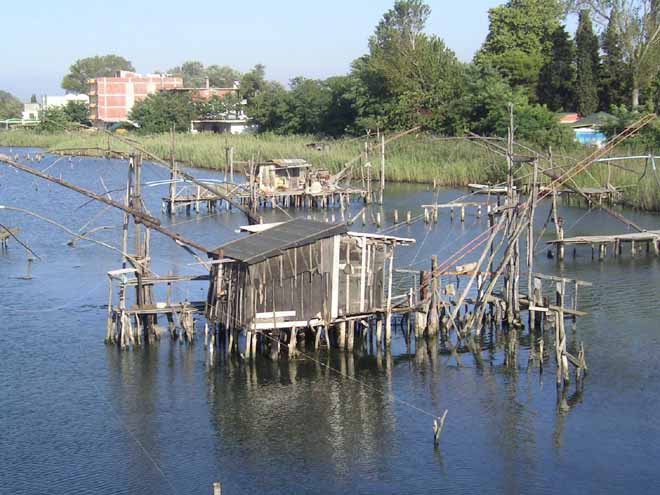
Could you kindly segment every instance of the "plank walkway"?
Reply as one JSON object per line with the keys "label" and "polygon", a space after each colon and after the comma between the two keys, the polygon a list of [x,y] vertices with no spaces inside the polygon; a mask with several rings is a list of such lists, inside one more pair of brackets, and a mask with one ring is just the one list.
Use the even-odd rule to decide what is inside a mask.
{"label": "plank walkway", "polygon": [[602,260],[606,256],[608,246],[613,246],[613,253],[616,257],[622,254],[622,245],[626,243],[630,244],[631,252],[633,256],[637,254],[641,246],[645,245],[647,253],[653,250],[656,255],[660,255],[660,230],[635,233],[585,236],[577,236],[561,239],[547,241],[547,244],[556,246],[557,250],[567,246],[591,245],[592,249],[592,258],[596,246],[598,249],[598,257]]}

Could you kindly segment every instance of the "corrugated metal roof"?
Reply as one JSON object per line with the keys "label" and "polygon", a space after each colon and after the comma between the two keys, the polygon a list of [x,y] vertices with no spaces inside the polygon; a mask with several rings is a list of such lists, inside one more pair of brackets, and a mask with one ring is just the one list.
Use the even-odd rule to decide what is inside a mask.
{"label": "corrugated metal roof", "polygon": [[346,224],[335,224],[319,222],[300,218],[296,218],[259,233],[252,234],[248,236],[228,243],[218,248],[215,252],[229,258],[249,264],[255,264],[271,257],[276,256],[288,249],[302,246],[339,234],[343,234],[347,232]]}

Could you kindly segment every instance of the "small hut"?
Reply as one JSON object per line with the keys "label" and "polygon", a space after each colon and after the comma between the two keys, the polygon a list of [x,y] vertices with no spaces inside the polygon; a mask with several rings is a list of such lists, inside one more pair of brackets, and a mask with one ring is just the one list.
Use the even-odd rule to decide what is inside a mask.
{"label": "small hut", "polygon": [[330,224],[298,218],[282,223],[250,226],[243,228],[253,233],[245,237],[225,244],[212,253],[212,265],[207,305],[207,317],[209,321],[229,330],[262,333],[286,329],[325,328],[354,318],[365,319],[378,314],[390,316],[392,307],[392,280],[395,246],[413,244],[414,240],[384,235],[349,232],[345,224]]}
{"label": "small hut", "polygon": [[255,176],[258,189],[265,192],[286,191],[294,192],[299,191],[304,191],[306,184],[308,170],[311,168],[311,164],[302,159],[276,159],[258,164]]}

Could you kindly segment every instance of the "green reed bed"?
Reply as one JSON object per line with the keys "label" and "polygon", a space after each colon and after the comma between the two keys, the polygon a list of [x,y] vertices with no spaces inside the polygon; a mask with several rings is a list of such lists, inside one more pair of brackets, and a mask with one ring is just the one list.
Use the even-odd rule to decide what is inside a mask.
{"label": "green reed bed", "polygon": [[[311,136],[245,135],[204,134],[177,134],[175,138],[175,156],[178,161],[197,168],[224,170],[226,166],[226,147],[234,147],[235,170],[239,172],[245,166],[239,162],[280,158],[303,158],[318,167],[327,169],[334,173],[342,169],[347,162],[364,152],[364,139],[319,140]],[[470,183],[500,183],[506,179],[505,161],[477,144],[463,140],[447,139],[422,134],[407,136],[386,146],[386,178],[390,181],[417,183],[435,183],[440,186],[463,187]],[[625,202],[631,206],[650,211],[660,211],[660,180],[645,159],[612,164],[595,164],[574,179],[579,186],[600,187],[610,184],[623,189]],[[46,134],[30,131],[17,130],[0,133],[0,146],[45,148],[51,150],[65,149],[106,148],[110,145],[114,150],[129,151],[128,146],[103,134],[89,131]],[[163,158],[169,158],[172,148],[170,134],[145,136],[130,135],[131,139],[136,139],[149,151]],[[578,148],[565,153],[555,152],[555,165],[570,166],[593,151],[586,148]],[[372,138],[369,159],[372,164],[375,178],[380,169],[380,145]],[[648,153],[632,147],[618,149],[617,156],[639,155]],[[525,183],[531,171],[530,167],[524,167],[516,173]],[[307,145],[318,142],[323,145],[320,150]],[[92,155],[97,154],[92,149],[81,153]],[[352,177],[360,178],[360,172],[356,169]]]}

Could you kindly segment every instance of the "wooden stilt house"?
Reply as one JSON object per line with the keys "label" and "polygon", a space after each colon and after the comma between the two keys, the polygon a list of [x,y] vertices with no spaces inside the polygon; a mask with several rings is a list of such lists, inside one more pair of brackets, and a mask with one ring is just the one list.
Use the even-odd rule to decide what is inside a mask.
{"label": "wooden stilt house", "polygon": [[415,243],[414,239],[407,239],[384,235],[349,232],[345,224],[330,224],[298,218],[283,223],[246,227],[252,234],[221,246],[213,253],[207,309],[207,317],[210,322],[235,330],[260,331],[284,328],[301,328],[331,325],[355,317],[391,312],[393,262],[395,246]]}

